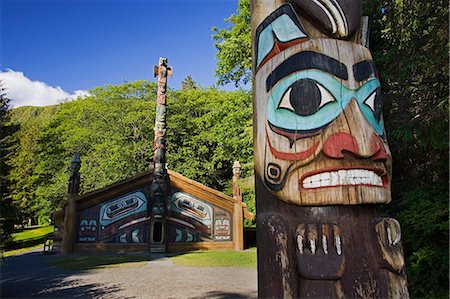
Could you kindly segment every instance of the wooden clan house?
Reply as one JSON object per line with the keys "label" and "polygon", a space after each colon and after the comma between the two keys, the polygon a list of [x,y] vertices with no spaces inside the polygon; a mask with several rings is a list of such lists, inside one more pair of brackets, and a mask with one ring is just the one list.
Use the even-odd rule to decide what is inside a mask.
{"label": "wooden clan house", "polygon": [[171,68],[167,66],[167,59],[161,58],[158,66],[155,66],[155,75],[158,79],[158,87],[155,125],[154,158],[149,170],[127,179],[95,191],[79,196],[80,174],[81,159],[77,154],[72,161],[67,200],[62,211],[55,213],[55,235],[54,250],[60,250],[62,254],[84,251],[133,251],[170,252],[200,249],[227,249],[244,250],[243,231],[243,220],[253,218],[242,198],[237,182],[240,177],[240,164],[236,161],[233,166],[233,193],[232,197],[187,178],[178,173],[166,169],[165,151],[166,115],[166,101],[165,96],[167,77],[171,75]]}

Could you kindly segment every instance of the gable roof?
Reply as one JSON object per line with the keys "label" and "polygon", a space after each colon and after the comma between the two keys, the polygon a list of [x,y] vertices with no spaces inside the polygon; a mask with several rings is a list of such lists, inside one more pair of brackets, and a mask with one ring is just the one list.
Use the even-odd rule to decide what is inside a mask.
{"label": "gable roof", "polygon": [[[192,195],[202,200],[206,201],[224,209],[233,212],[234,210],[234,204],[241,202],[242,207],[245,219],[254,219],[254,214],[248,211],[246,204],[239,199],[234,198],[212,188],[206,186],[200,183],[185,177],[179,173],[174,171],[168,170],[168,178],[171,186],[179,190]],[[153,170],[149,170],[140,173],[134,176],[82,195],[75,198],[78,210],[83,210],[106,201],[119,194],[124,194],[132,191],[136,189],[151,185],[153,178]]]}

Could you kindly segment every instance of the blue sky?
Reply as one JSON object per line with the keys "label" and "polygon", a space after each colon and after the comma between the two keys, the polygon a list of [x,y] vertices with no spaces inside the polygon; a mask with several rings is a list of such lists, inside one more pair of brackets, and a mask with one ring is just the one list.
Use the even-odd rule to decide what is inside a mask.
{"label": "blue sky", "polygon": [[[9,76],[14,71],[17,77],[29,79],[28,85],[39,83],[61,90],[69,94],[107,84],[119,84],[123,82],[143,79],[154,80],[152,71],[160,56],[168,57],[170,65],[174,67],[174,75],[168,84],[174,88],[180,88],[181,82],[187,75],[191,75],[196,82],[203,86],[214,85],[217,79],[214,75],[216,50],[211,37],[211,27],[226,28],[231,25],[223,20],[237,11],[237,0],[151,0],[129,1],[95,0],[1,0],[1,65],[2,75],[6,76],[9,68]],[[15,89],[11,94],[21,87],[19,83],[9,84]],[[223,89],[233,89],[232,85]],[[8,82],[8,77],[4,81]]]}

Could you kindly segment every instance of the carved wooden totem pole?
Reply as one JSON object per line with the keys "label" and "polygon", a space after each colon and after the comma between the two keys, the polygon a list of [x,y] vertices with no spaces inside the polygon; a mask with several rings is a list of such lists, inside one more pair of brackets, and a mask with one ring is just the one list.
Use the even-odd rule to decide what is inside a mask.
{"label": "carved wooden totem pole", "polygon": [[79,171],[81,167],[81,160],[79,154],[74,154],[70,167],[70,172],[68,188],[67,203],[65,210],[64,225],[64,237],[61,246],[61,253],[66,254],[73,253],[75,241],[76,229],[76,206],[75,199],[78,195],[80,187],[80,175]]}
{"label": "carved wooden totem pole", "polygon": [[408,298],[399,222],[379,212],[379,205],[390,203],[391,159],[382,118],[380,84],[370,52],[366,47],[367,31],[361,16],[361,0],[253,0],[251,9],[252,15],[255,167],[256,179],[258,263],[258,295],[264,298],[345,298]]}
{"label": "carved wooden totem pole", "polygon": [[154,67],[154,76],[158,78],[158,84],[156,104],[156,112],[154,132],[154,157],[153,161],[154,177],[151,187],[151,205],[148,210],[151,218],[150,236],[149,240],[150,246],[150,252],[166,252],[166,217],[167,211],[168,179],[166,165],[165,147],[166,143],[166,101],[167,77],[172,75],[172,69],[167,66],[167,58],[159,58],[159,65]]}

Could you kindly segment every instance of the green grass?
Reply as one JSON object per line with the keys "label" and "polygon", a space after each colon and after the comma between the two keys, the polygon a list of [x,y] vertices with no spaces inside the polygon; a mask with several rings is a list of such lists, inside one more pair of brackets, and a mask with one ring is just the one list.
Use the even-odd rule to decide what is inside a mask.
{"label": "green grass", "polygon": [[25,230],[15,233],[12,234],[13,242],[20,242],[27,241],[31,239],[35,239],[44,237],[52,233],[53,233],[54,227],[51,225],[47,225],[49,226],[45,226],[34,229],[31,229]]}
{"label": "green grass", "polygon": [[38,248],[39,246],[43,247],[43,244],[46,238],[51,236],[55,227],[49,225],[33,229],[26,229],[12,234],[12,242],[6,244],[5,251],[3,256],[8,256],[19,253]]}
{"label": "green grass", "polygon": [[113,256],[91,255],[86,255],[84,256],[73,257],[67,258],[63,258],[53,262],[52,264],[57,267],[65,269],[74,270],[87,270],[107,268],[126,267],[137,267],[144,266],[150,259],[149,257],[141,256]]}
{"label": "green grass", "polygon": [[18,249],[10,250],[3,252],[3,257],[6,257],[16,255],[18,254],[27,252],[32,250],[39,249],[43,250],[43,244],[39,244],[41,245],[37,245],[29,247],[22,248]]}
{"label": "green grass", "polygon": [[237,267],[256,268],[256,249],[252,247],[252,249],[244,251],[235,251],[209,250],[211,251],[202,250],[188,253],[181,255],[176,256],[171,258],[174,264],[184,266],[214,267]]}

